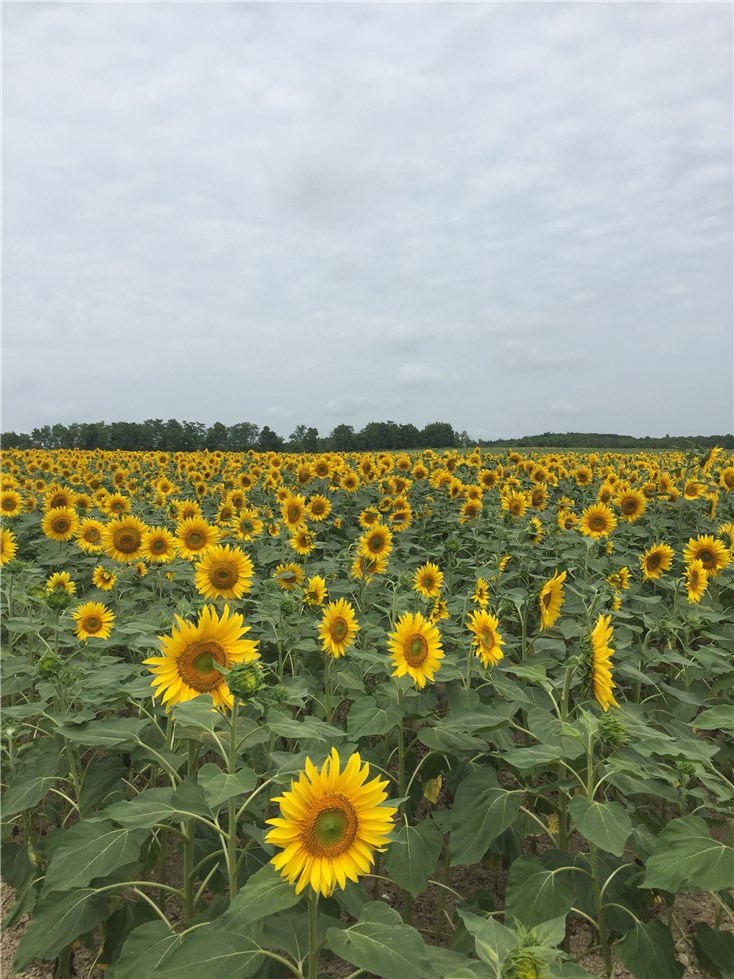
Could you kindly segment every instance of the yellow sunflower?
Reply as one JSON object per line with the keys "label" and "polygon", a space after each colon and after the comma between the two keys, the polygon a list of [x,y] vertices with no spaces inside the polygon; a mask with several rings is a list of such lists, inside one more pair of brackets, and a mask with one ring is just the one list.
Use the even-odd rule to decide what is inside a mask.
{"label": "yellow sunflower", "polygon": [[79,522],[76,512],[69,507],[57,507],[47,511],[42,520],[42,531],[49,539],[62,542],[70,540],[74,535],[78,526]]}
{"label": "yellow sunflower", "polygon": [[514,518],[521,518],[525,513],[528,507],[530,500],[529,494],[521,491],[504,492],[501,498],[501,509],[507,511]]}
{"label": "yellow sunflower", "polygon": [[322,495],[317,494],[310,497],[307,510],[308,516],[313,520],[317,522],[325,521],[331,512],[332,506],[330,501]]}
{"label": "yellow sunflower", "polygon": [[250,557],[237,548],[226,545],[215,545],[207,550],[195,566],[194,584],[198,592],[207,599],[239,599],[250,590],[252,578],[254,574],[254,566]]}
{"label": "yellow sunflower", "polygon": [[288,494],[282,505],[282,520],[289,530],[293,532],[300,528],[305,521],[307,512],[307,505],[305,497],[300,494]]}
{"label": "yellow sunflower", "polygon": [[375,524],[361,537],[358,545],[357,553],[369,558],[386,558],[392,550],[392,543],[393,537],[392,533],[388,528],[381,524]]}
{"label": "yellow sunflower", "polygon": [[304,602],[311,606],[321,606],[326,598],[327,590],[325,579],[321,576],[317,575],[309,578],[304,588]]}
{"label": "yellow sunflower", "polygon": [[647,501],[643,492],[636,489],[630,488],[619,494],[616,500],[619,507],[622,519],[628,523],[633,523],[640,519],[646,509]]}
{"label": "yellow sunflower", "polygon": [[142,548],[143,555],[146,560],[160,564],[170,563],[178,554],[178,543],[173,533],[165,527],[155,526],[146,530],[143,537]]}
{"label": "yellow sunflower", "polygon": [[239,539],[247,541],[255,538],[259,536],[263,533],[264,523],[260,518],[256,510],[249,508],[243,508],[233,521],[233,527],[235,536]]}
{"label": "yellow sunflower", "polygon": [[177,625],[169,635],[161,636],[163,655],[144,660],[155,677],[152,682],[155,697],[160,695],[164,704],[169,705],[188,701],[206,692],[212,696],[215,706],[232,706],[233,699],[224,675],[217,667],[230,668],[234,665],[259,659],[256,642],[243,638],[249,627],[245,626],[243,616],[236,613],[231,614],[226,604],[220,618],[214,606],[208,605],[201,612],[195,625],[176,616]]}
{"label": "yellow sunflower", "polygon": [[410,675],[417,687],[422,689],[428,681],[433,681],[435,674],[440,667],[440,661],[444,656],[438,628],[419,613],[406,613],[399,618],[394,632],[390,633],[388,646],[394,666],[392,676]]}
{"label": "yellow sunflower", "polygon": [[336,603],[331,603],[325,608],[318,632],[322,643],[322,650],[335,658],[340,658],[353,643],[357,633],[360,628],[356,621],[355,610],[345,598],[339,598]]}
{"label": "yellow sunflower", "polygon": [[691,538],[683,552],[684,560],[689,564],[697,560],[701,561],[704,569],[710,577],[716,576],[731,562],[731,555],[727,547],[712,535],[700,535],[696,538]]}
{"label": "yellow sunflower", "polygon": [[671,567],[674,556],[674,552],[673,548],[666,544],[655,544],[648,549],[642,556],[640,560],[643,576],[647,580],[653,580],[658,578]]}
{"label": "yellow sunflower", "polygon": [[610,534],[617,524],[617,519],[610,507],[602,503],[597,503],[585,509],[581,515],[580,528],[582,534],[597,540]]}
{"label": "yellow sunflower", "polygon": [[477,647],[475,651],[476,656],[481,659],[482,663],[485,668],[498,663],[503,657],[502,647],[504,642],[498,630],[499,622],[498,618],[484,610],[478,610],[471,613],[467,624],[470,631],[473,635],[472,644]]}
{"label": "yellow sunflower", "polygon": [[449,617],[448,604],[443,600],[437,597],[433,604],[429,616],[429,621],[434,624]]}
{"label": "yellow sunflower", "polygon": [[91,518],[86,518],[79,523],[75,536],[77,545],[84,553],[99,553],[103,548],[103,534],[104,526],[101,521]]}
{"label": "yellow sunflower", "polygon": [[369,581],[372,576],[385,573],[387,569],[387,557],[376,557],[374,558],[359,554],[354,557],[349,574],[356,580],[362,580]]}
{"label": "yellow sunflower", "polygon": [[294,532],[289,543],[292,549],[301,556],[306,556],[314,550],[316,545],[316,541],[315,534],[304,525],[300,525]]}
{"label": "yellow sunflower", "polygon": [[221,535],[219,529],[209,523],[202,517],[192,517],[180,522],[177,526],[175,535],[179,553],[181,556],[191,559],[199,557],[210,547],[218,543]]}
{"label": "yellow sunflower", "polygon": [[609,645],[613,639],[613,628],[611,624],[611,616],[600,615],[590,637],[590,658],[591,680],[595,698],[605,712],[612,706],[620,707],[612,692],[616,685],[612,679],[611,658],[614,652]]}
{"label": "yellow sunflower", "polygon": [[46,586],[47,591],[51,593],[56,592],[62,592],[69,595],[76,595],[76,586],[68,572],[63,571],[52,574],[47,581]]}
{"label": "yellow sunflower", "polygon": [[560,575],[556,570],[552,578],[543,585],[539,594],[539,604],[541,623],[541,630],[550,629],[558,619],[564,600],[564,584],[567,574],[564,570]]}
{"label": "yellow sunflower", "polygon": [[0,566],[4,566],[14,559],[17,550],[17,542],[13,533],[7,529],[3,529],[0,534]]}
{"label": "yellow sunflower", "polygon": [[699,603],[708,588],[709,578],[708,574],[701,560],[695,559],[686,568],[684,575],[686,585],[688,601],[692,604]]}
{"label": "yellow sunflower", "polygon": [[719,485],[723,487],[728,492],[734,489],[734,466],[729,466],[721,471],[719,475]]}
{"label": "yellow sunflower", "polygon": [[0,514],[4,517],[14,517],[20,514],[23,509],[23,501],[21,495],[16,491],[12,489],[0,492]]}
{"label": "yellow sunflower", "polygon": [[427,598],[435,598],[439,596],[443,582],[443,574],[435,564],[427,562],[418,568],[415,573],[413,589]]}
{"label": "yellow sunflower", "polygon": [[118,579],[116,574],[100,565],[94,568],[92,575],[92,583],[98,588],[105,591],[110,591]]}
{"label": "yellow sunflower", "polygon": [[484,578],[477,578],[475,590],[471,597],[472,601],[483,609],[487,607],[489,600],[489,584]]}
{"label": "yellow sunflower", "polygon": [[291,562],[285,564],[281,564],[277,566],[272,576],[283,590],[290,591],[294,590],[296,586],[303,583],[305,576],[303,569],[299,564]]}
{"label": "yellow sunflower", "polygon": [[385,787],[388,781],[375,778],[368,782],[369,767],[357,753],[351,755],[342,773],[337,751],[332,747],[331,754],[319,771],[308,757],[297,781],[291,781],[290,789],[274,799],[280,806],[280,816],[266,820],[273,827],[264,839],[281,850],[271,861],[278,872],[291,883],[299,894],[308,886],[327,898],[338,887],[345,889],[347,879],[357,882],[360,874],[368,874],[374,862],[374,851],[384,852],[397,808],[381,805],[387,798]]}
{"label": "yellow sunflower", "polygon": [[104,528],[102,536],[105,551],[111,558],[119,563],[133,563],[141,558],[143,549],[143,541],[147,526],[143,521],[134,516],[128,515],[109,522]]}
{"label": "yellow sunflower", "polygon": [[75,633],[80,639],[96,638],[105,639],[109,638],[115,618],[114,613],[101,603],[87,602],[79,607],[70,614],[77,623]]}

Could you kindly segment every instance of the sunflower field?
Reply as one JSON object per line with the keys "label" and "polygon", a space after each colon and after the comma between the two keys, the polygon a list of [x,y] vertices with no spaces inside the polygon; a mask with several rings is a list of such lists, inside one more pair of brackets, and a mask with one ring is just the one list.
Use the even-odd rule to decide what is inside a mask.
{"label": "sunflower field", "polygon": [[595,974],[657,979],[734,976],[734,457],[725,453],[494,453],[473,451],[317,455],[8,450],[2,466],[2,876],[13,893],[4,929],[23,923],[13,973],[134,979],[381,977],[385,979],[579,979]]}

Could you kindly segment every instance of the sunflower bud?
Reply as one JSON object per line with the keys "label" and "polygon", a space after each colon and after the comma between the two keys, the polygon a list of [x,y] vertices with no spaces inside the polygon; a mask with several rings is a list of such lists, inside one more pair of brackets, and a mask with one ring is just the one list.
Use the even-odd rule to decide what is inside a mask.
{"label": "sunflower bud", "polygon": [[58,654],[52,652],[48,652],[43,655],[36,665],[36,674],[39,679],[50,680],[58,677],[63,669],[64,662]]}
{"label": "sunflower bud", "polygon": [[63,611],[76,601],[75,595],[61,590],[57,590],[47,593],[46,597],[46,601],[49,608],[55,611]]}
{"label": "sunflower bud", "polygon": [[616,715],[609,713],[605,713],[598,720],[598,731],[601,742],[606,746],[614,748],[622,747],[629,742],[630,736],[628,732]]}
{"label": "sunflower bud", "polygon": [[285,687],[279,683],[277,687],[272,687],[268,692],[268,698],[273,707],[285,707],[290,699],[290,695]]}
{"label": "sunflower bud", "polygon": [[264,683],[264,672],[262,666],[256,662],[245,662],[233,667],[227,676],[227,684],[231,692],[243,700],[253,697],[262,687]]}
{"label": "sunflower bud", "polygon": [[532,949],[524,948],[518,948],[509,953],[505,961],[505,969],[504,974],[507,979],[548,979],[549,973],[547,965]]}

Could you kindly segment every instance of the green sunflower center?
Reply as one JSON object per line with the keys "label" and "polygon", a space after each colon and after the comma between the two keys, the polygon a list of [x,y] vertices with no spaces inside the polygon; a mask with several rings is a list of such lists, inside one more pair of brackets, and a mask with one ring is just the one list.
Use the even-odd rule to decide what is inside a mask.
{"label": "green sunflower center", "polygon": [[184,682],[199,693],[211,691],[225,681],[221,672],[215,667],[215,663],[221,666],[227,666],[228,662],[225,650],[218,642],[211,640],[201,640],[191,644],[179,655],[177,665],[179,674]]}
{"label": "green sunflower center", "polygon": [[345,852],[352,845],[358,830],[358,818],[352,802],[340,792],[328,792],[312,803],[313,808],[304,821],[301,838],[305,849],[313,856],[324,857],[335,857]]}
{"label": "green sunflower center", "polygon": [[342,642],[346,637],[348,633],[348,625],[346,621],[343,617],[338,617],[332,622],[331,629],[331,634],[333,639],[338,642]]}
{"label": "green sunflower center", "polygon": [[407,663],[411,666],[416,667],[421,665],[426,659],[428,655],[428,644],[425,638],[421,635],[414,635],[409,637],[404,646],[404,653]]}

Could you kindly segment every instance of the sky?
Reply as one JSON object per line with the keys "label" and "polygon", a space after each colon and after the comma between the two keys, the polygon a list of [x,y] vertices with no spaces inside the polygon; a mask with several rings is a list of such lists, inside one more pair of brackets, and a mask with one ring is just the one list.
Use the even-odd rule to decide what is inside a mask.
{"label": "sky", "polygon": [[645,435],[725,434],[734,431],[732,6],[728,3],[55,3],[3,3],[3,431],[23,432],[58,422],[163,419],[267,425],[286,438],[301,423],[327,434],[338,424],[447,422],[477,438],[510,438],[545,432],[590,431]]}

